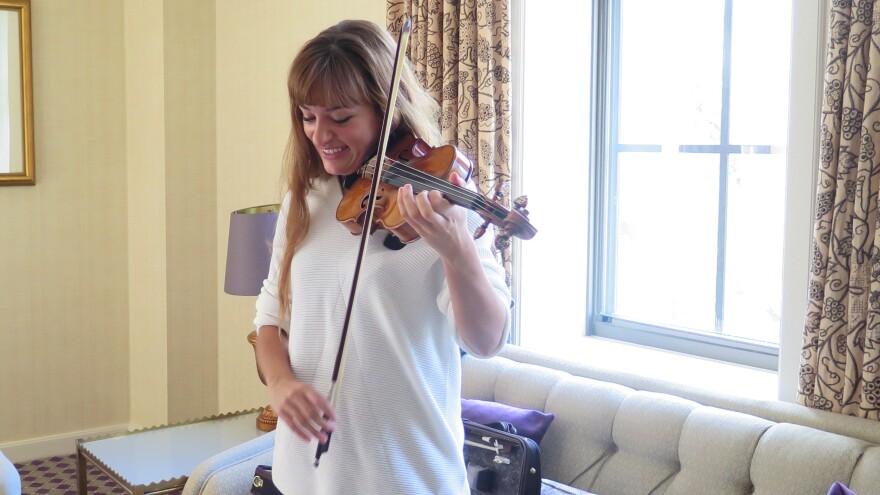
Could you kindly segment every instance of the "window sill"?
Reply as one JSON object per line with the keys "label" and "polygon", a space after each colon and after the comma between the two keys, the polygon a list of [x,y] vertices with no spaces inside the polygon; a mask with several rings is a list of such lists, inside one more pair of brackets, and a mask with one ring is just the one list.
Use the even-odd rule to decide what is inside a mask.
{"label": "window sill", "polygon": [[616,371],[635,374],[736,396],[765,400],[778,400],[778,374],[773,371],[684,354],[600,337],[585,337],[571,337],[556,339],[538,339],[520,344],[525,348],[571,360],[586,362],[592,365]]}

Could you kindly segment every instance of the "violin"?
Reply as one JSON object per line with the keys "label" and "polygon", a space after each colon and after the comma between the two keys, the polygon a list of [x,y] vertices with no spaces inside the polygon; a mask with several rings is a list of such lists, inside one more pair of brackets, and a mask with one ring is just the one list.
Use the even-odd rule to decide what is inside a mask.
{"label": "violin", "polygon": [[[471,160],[454,145],[432,147],[423,140],[408,132],[389,141],[381,176],[381,183],[375,199],[372,231],[378,228],[387,230],[404,243],[410,243],[420,238],[412,227],[405,222],[397,206],[397,192],[400,187],[411,183],[415,194],[427,190],[439,190],[450,203],[478,212],[484,219],[483,225],[477,229],[474,237],[478,238],[484,234],[490,223],[499,227],[496,243],[498,247],[504,247],[512,235],[525,240],[532,238],[537,231],[528,221],[527,198],[521,197],[516,199],[511,211],[495,201],[448,181],[453,171],[468,182],[474,169]],[[376,171],[376,157],[361,166],[358,172],[359,177],[344,194],[337,208],[336,218],[348,228],[353,235],[361,235],[364,229],[373,176]]]}

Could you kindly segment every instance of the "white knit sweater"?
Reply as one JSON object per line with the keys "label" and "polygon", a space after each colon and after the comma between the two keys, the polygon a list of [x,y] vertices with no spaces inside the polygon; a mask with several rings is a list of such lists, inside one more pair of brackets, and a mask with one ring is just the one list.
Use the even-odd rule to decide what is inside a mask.
{"label": "white knit sweater", "polygon": [[[338,422],[327,453],[322,456],[319,469],[313,467],[316,442],[304,443],[279,421],[273,460],[274,481],[285,495],[411,494],[464,495],[469,493],[462,456],[463,430],[460,414],[460,368],[459,345],[468,350],[458,337],[442,266],[435,251],[422,239],[394,252],[381,243],[387,232],[379,231],[371,237],[364,260],[350,329],[345,372],[339,383]],[[307,198],[312,220],[308,236],[293,259],[291,279],[291,308],[289,352],[295,377],[327,395],[346,309],[359,239],[334,219],[342,191],[336,178],[318,181]],[[270,274],[257,301],[256,326],[278,325],[277,274],[284,243],[289,195],[283,203],[276,233]],[[484,268],[500,299],[508,305],[510,298],[502,270],[491,253],[489,234],[475,242]],[[481,222],[478,214],[469,212],[469,227],[472,233]],[[503,342],[510,330],[508,316]]]}

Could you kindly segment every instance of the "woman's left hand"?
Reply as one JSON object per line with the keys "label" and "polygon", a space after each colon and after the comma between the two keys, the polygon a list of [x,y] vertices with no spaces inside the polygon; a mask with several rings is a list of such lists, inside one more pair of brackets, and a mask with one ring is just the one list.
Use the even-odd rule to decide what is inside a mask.
{"label": "woman's left hand", "polygon": [[[441,193],[437,191],[424,191],[416,195],[413,194],[412,186],[408,184],[398,189],[397,200],[399,209],[405,221],[430,245],[435,249],[442,258],[453,259],[460,253],[465,242],[469,243],[473,242],[467,228],[467,211],[463,208],[455,205],[444,199]],[[457,173],[453,172],[448,181],[454,185],[474,190],[473,184],[465,182]]]}

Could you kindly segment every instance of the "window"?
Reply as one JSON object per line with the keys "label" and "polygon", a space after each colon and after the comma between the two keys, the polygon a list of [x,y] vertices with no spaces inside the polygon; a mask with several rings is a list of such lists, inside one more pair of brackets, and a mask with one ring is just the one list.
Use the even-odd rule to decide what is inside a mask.
{"label": "window", "polygon": [[528,17],[514,4],[513,20],[521,22],[522,42],[514,41],[514,56],[523,59],[521,112],[514,125],[516,142],[521,142],[521,189],[529,195],[531,219],[539,231],[535,239],[517,245],[520,342],[550,346],[555,338],[587,333],[776,369],[781,314],[789,96],[791,3],[753,0],[603,0],[592,7],[572,0],[528,5]]}

